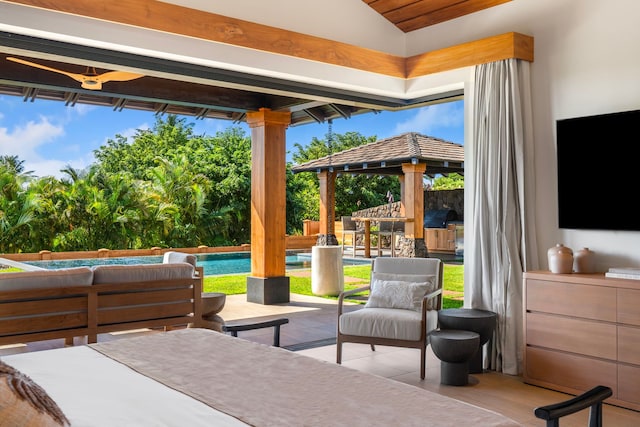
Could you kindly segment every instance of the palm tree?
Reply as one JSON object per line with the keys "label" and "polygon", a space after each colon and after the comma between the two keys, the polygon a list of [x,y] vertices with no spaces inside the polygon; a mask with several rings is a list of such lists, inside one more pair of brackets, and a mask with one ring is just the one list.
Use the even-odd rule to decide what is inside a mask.
{"label": "palm tree", "polygon": [[25,184],[32,178],[27,174],[23,174],[22,162],[17,161],[17,156],[3,156],[0,160],[0,252],[18,252],[29,243],[30,225],[34,217],[34,211],[37,204],[37,198],[26,190]]}

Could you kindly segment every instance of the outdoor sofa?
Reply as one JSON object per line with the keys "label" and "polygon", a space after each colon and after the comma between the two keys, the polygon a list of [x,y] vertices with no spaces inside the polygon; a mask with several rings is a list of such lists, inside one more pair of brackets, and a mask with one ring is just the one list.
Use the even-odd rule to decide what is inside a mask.
{"label": "outdoor sofa", "polygon": [[0,345],[21,343],[64,338],[67,344],[72,344],[74,337],[87,337],[88,343],[96,343],[98,334],[143,328],[168,327],[190,324],[199,327],[202,321],[202,301],[203,273],[201,268],[195,266],[195,258],[191,255],[173,252],[166,255],[163,264],[113,265],[4,273],[0,275]]}

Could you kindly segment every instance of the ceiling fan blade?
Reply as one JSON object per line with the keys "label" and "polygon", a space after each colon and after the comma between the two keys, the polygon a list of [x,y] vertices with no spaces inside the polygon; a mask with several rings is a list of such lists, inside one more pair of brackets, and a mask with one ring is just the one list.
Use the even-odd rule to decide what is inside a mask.
{"label": "ceiling fan blade", "polygon": [[104,83],[110,81],[126,81],[133,80],[139,78],[144,77],[144,75],[135,73],[120,71],[111,71],[95,76],[95,79],[99,80]]}
{"label": "ceiling fan blade", "polygon": [[65,75],[81,83],[82,88],[93,90],[98,90],[102,89],[102,84],[109,81],[127,81],[143,77],[145,75],[121,71],[110,71],[96,76],[94,67],[89,67],[86,73],[82,74],[72,73],[13,57],[8,57],[5,59],[15,62],[53,72]]}
{"label": "ceiling fan blade", "polygon": [[83,82],[85,77],[81,74],[72,73],[53,68],[43,65],[13,57],[7,57],[6,59],[10,61],[22,64],[61,74],[65,75],[79,82]]}

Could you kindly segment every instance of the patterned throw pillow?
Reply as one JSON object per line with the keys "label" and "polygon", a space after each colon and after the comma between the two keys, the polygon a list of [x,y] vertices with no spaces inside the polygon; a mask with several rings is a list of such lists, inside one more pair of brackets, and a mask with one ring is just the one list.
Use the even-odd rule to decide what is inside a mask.
{"label": "patterned throw pillow", "polygon": [[394,308],[421,311],[422,300],[425,294],[432,292],[435,288],[432,278],[421,282],[414,282],[399,280],[387,280],[375,279],[371,287],[371,291],[365,307],[372,308]]}
{"label": "patterned throw pillow", "polygon": [[45,391],[29,377],[11,366],[6,364],[0,360],[0,426],[25,427],[52,427],[69,426],[69,421],[58,406]]}

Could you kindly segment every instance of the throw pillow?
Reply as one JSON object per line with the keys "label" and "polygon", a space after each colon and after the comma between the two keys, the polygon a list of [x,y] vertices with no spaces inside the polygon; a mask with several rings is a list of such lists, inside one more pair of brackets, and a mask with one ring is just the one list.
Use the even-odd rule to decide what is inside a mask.
{"label": "throw pillow", "polygon": [[31,378],[0,360],[0,425],[18,427],[53,427],[68,426],[70,423],[59,407],[41,386],[35,383]]}
{"label": "throw pillow", "polygon": [[377,279],[372,285],[369,297],[365,307],[372,308],[394,308],[421,311],[422,307],[422,300],[424,295],[434,290],[433,282],[430,280],[422,282],[410,282],[398,280],[383,280]]}

